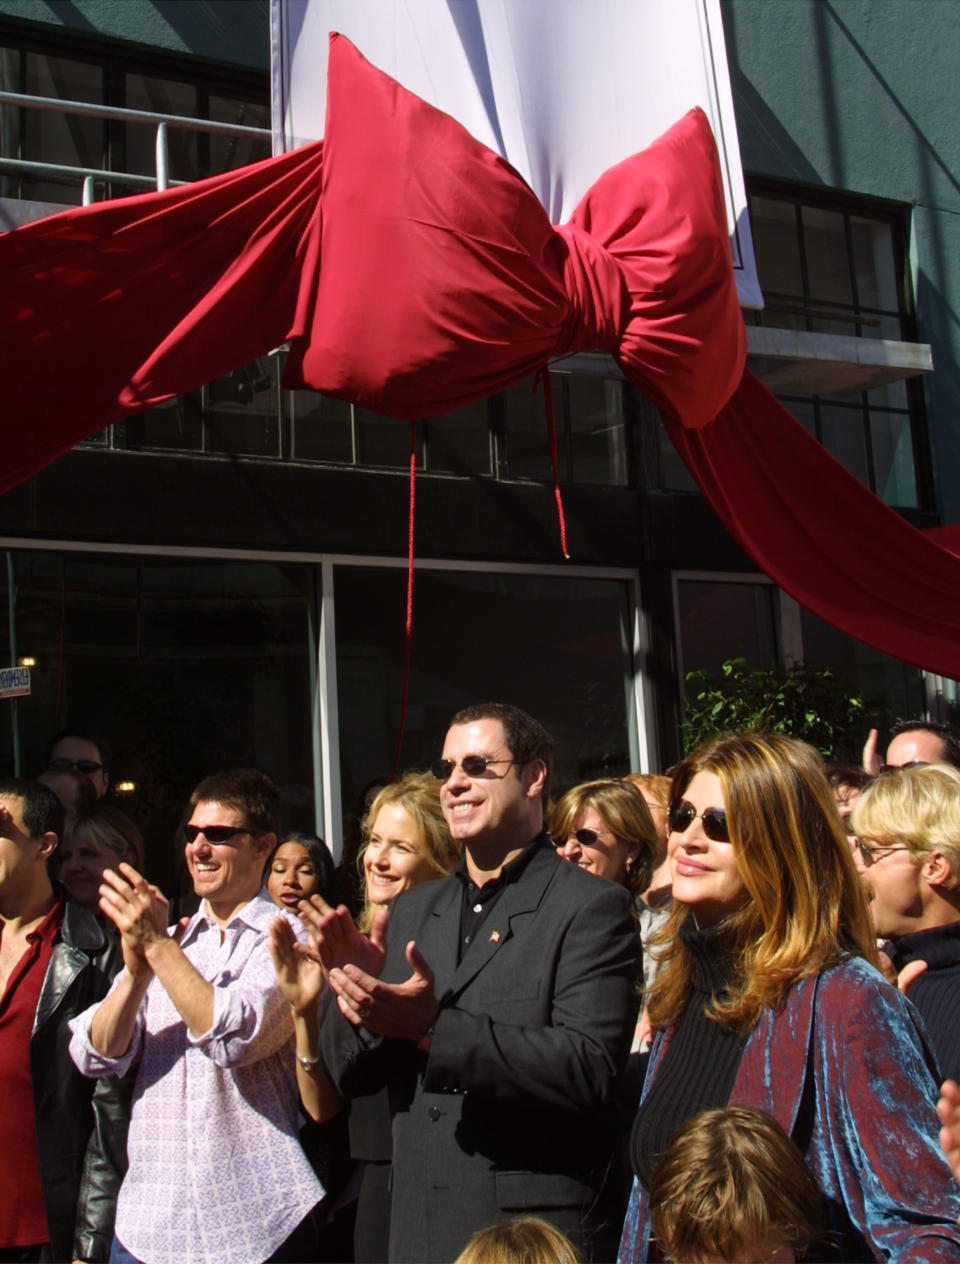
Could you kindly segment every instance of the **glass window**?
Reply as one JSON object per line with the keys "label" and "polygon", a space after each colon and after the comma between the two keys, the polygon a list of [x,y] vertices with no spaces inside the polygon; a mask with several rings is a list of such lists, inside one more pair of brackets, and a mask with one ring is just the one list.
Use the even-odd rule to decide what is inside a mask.
{"label": "glass window", "polygon": [[[755,234],[759,278],[768,304],[754,323],[826,334],[896,340],[908,337],[906,303],[898,260],[905,248],[905,219],[898,207],[872,214],[860,207],[813,202],[806,196],[762,192],[750,194],[751,225]],[[891,505],[906,509],[922,506],[914,459],[918,427],[923,434],[922,404],[902,380],[864,392],[848,392],[836,398],[784,399],[784,404],[858,478]]]}
{"label": "glass window", "polygon": [[798,236],[796,209],[792,203],[753,195],[750,199],[750,222],[759,274],[763,279],[764,293],[801,296],[804,292],[800,253],[797,246]]}
{"label": "glass window", "polygon": [[[4,153],[30,160],[73,166],[100,168],[104,165],[105,133],[103,120],[46,109],[31,109],[18,112],[22,120],[21,151],[18,155],[4,143]],[[99,65],[53,55],[26,53],[24,57],[24,76],[22,89],[26,94],[91,102],[103,100],[103,72]],[[30,200],[80,205],[83,182],[74,177],[62,178],[29,176],[22,179],[19,196]],[[15,111],[4,112],[4,120],[12,119]]]}
{"label": "glass window", "polygon": [[803,232],[806,254],[809,294],[814,301],[852,305],[854,301],[848,257],[844,217],[841,213],[805,205],[802,209]]}
{"label": "glass window", "polygon": [[572,473],[575,482],[625,486],[628,482],[628,453],[622,381],[589,375],[569,375],[567,385]]}
{"label": "glass window", "polygon": [[870,429],[876,492],[887,504],[904,507],[918,507],[911,428],[908,415],[873,410],[870,417]]}
{"label": "glass window", "polygon": [[[125,108],[158,113],[194,117],[198,116],[198,90],[192,84],[129,72],[125,76]],[[170,180],[195,181],[201,175],[198,154],[198,132],[170,126],[167,131],[168,169]],[[135,174],[154,175],[156,171],[156,123],[127,123],[126,128],[126,154],[123,169]]]}
{"label": "glass window", "polygon": [[220,453],[233,453],[280,458],[280,394],[278,357],[264,356],[205,387],[205,409],[206,451]]}
{"label": "glass window", "polygon": [[[354,409],[357,440],[357,460],[362,465],[409,469],[411,444],[410,424],[360,407]],[[417,465],[422,468],[422,427],[419,427],[417,440],[418,450]]]}
{"label": "glass window", "polygon": [[489,414],[491,401],[482,400],[448,413],[431,418],[426,426],[429,470],[460,474],[476,474],[489,475],[492,471],[493,444]]}
{"label": "glass window", "polygon": [[[589,777],[620,775],[629,770],[628,701],[631,668],[626,649],[631,643],[628,589],[625,581],[429,570],[416,573],[414,588],[414,638],[410,698],[416,702],[408,709],[401,769],[425,768],[439,752],[450,716],[463,706],[492,698],[514,703],[539,718],[551,732],[557,745],[556,793]],[[406,577],[405,570],[341,566],[334,573],[337,645],[337,676],[343,804],[348,811],[371,778],[391,775],[398,728],[403,674]]]}
{"label": "glass window", "polygon": [[771,666],[780,660],[779,603],[778,591],[773,584],[759,582],[677,578],[677,594],[681,658],[684,675],[696,669],[716,673],[726,659],[743,656],[752,667]]}
{"label": "glass window", "polygon": [[[543,388],[534,389],[534,380],[529,380],[504,392],[504,417],[506,434],[505,459],[501,462],[500,477],[514,479],[534,479],[547,481],[553,478],[545,411]],[[563,375],[552,373],[551,378],[555,422],[558,433],[558,449],[561,429],[559,419],[563,414]],[[559,474],[564,477],[562,463]]]}
{"label": "glass window", "polygon": [[867,219],[861,216],[850,215],[850,227],[858,296],[861,304],[866,307],[881,308],[895,311],[899,308],[896,262],[892,226],[886,222]]}
{"label": "glass window", "polygon": [[351,464],[354,460],[352,409],[349,403],[306,390],[289,391],[294,422],[292,458],[296,460],[331,462]]}
{"label": "glass window", "polygon": [[[177,881],[176,827],[190,790],[204,775],[223,768],[257,766],[269,773],[282,789],[288,826],[314,829],[310,670],[316,654],[309,632],[312,573],[308,567],[267,563],[198,561],[17,552],[14,556],[16,583],[16,628],[19,653],[34,656],[33,691],[18,709],[24,774],[36,774],[46,740],[67,725],[105,738],[112,748],[112,779],[133,781],[137,791],[123,801],[143,829],[148,847],[148,871],[171,894]],[[11,732],[9,719],[0,728],[0,759],[10,768]]]}
{"label": "glass window", "polygon": [[[209,172],[214,173],[230,170],[271,156],[271,143],[268,137],[260,139],[239,135],[210,133],[208,138],[209,152]],[[209,98],[208,118],[220,122],[269,129],[271,125],[269,104],[212,94]]]}
{"label": "glass window", "polygon": [[839,404],[822,403],[820,408],[821,440],[826,448],[859,479],[870,486],[870,479],[865,432],[863,425],[862,410],[858,407],[845,407]]}

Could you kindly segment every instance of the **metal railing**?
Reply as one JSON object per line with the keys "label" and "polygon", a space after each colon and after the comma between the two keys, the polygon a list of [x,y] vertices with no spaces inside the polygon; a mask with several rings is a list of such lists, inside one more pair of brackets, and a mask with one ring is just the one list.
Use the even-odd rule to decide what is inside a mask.
{"label": "metal railing", "polygon": [[92,117],[100,120],[156,124],[155,162],[156,170],[155,176],[104,169],[5,157],[0,157],[0,172],[42,175],[58,179],[83,179],[83,205],[93,202],[95,181],[114,182],[134,187],[159,190],[189,182],[170,179],[167,140],[167,132],[170,127],[210,134],[241,136],[259,140],[269,140],[272,134],[270,129],[197,118],[109,106],[104,104],[72,101],[0,90],[0,105],[11,105],[22,109],[51,110],[59,113]]}

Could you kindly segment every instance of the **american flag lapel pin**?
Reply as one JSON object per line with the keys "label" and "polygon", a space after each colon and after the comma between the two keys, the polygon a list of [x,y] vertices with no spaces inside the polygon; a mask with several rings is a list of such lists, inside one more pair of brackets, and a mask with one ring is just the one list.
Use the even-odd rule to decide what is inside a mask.
{"label": "american flag lapel pin", "polygon": [[498,944],[500,940],[500,935],[499,931],[493,931],[490,936],[489,942],[494,944]]}

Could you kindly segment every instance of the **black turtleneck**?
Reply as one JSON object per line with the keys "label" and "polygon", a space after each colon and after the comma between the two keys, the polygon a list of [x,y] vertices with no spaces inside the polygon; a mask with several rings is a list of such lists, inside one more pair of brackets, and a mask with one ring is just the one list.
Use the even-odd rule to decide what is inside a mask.
{"label": "black turtleneck", "polygon": [[713,928],[697,929],[691,916],[680,928],[680,937],[692,955],[693,971],[692,988],[688,1003],[667,1045],[651,1090],[637,1112],[631,1135],[631,1157],[636,1174],[647,1189],[654,1164],[682,1124],[701,1110],[727,1107],[748,1035],[727,1028],[707,1017],[706,1008],[712,997],[721,997],[728,991],[733,975],[733,961],[721,935]]}

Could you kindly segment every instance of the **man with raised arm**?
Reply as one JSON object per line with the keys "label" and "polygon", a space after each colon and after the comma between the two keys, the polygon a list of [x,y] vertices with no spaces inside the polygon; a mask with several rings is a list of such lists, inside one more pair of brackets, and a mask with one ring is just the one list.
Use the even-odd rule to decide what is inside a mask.
{"label": "man with raised arm", "polygon": [[486,703],[455,714],[433,771],[442,782],[441,803],[452,834],[465,845],[462,865],[450,878],[406,891],[380,916],[369,941],[355,931],[344,908],[313,917],[315,938],[330,984],[320,1030],[320,1055],[327,1077],[345,1098],[386,1087],[392,1116],[393,1162],[390,1261],[448,1261],[456,1257],[476,1230],[519,1214],[540,1214],[572,1238],[584,1259],[613,1259],[622,1221],[618,1190],[618,1123],[611,1096],[629,1049],[637,1010],[638,942],[625,889],[558,862],[543,823],[552,765],[552,740],[538,722],[513,706]]}
{"label": "man with raised arm", "polygon": [[105,1000],[76,1019],[70,1054],[85,1075],[119,1074],[139,1062],[128,1144],[129,1166],[118,1200],[113,1259],[159,1264],[292,1261],[308,1260],[316,1242],[310,1212],[323,1193],[298,1143],[292,1024],[289,1007],[278,989],[269,953],[269,925],[277,915],[276,905],[260,890],[263,868],[279,830],[279,796],[271,781],[257,770],[241,770],[208,776],[191,794],[189,821],[184,828],[186,862],[201,904],[197,914],[168,933],[166,898],[128,864],[105,873],[100,906],[120,932],[125,967]]}

